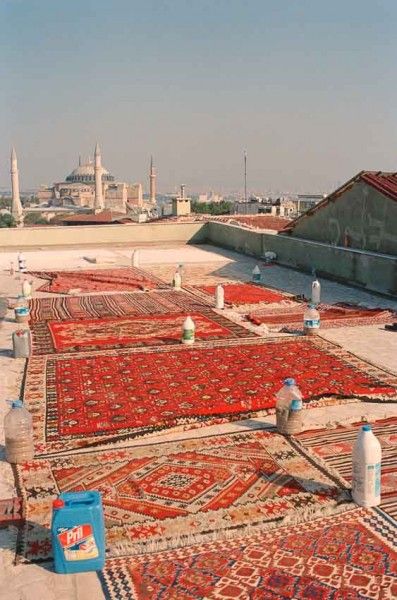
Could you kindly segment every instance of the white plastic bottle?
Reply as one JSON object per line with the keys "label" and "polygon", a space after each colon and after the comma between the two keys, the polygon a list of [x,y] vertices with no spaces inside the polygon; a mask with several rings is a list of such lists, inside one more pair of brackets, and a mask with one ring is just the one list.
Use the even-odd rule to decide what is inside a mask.
{"label": "white plastic bottle", "polygon": [[320,303],[321,291],[321,285],[320,283],[317,279],[312,282],[311,303],[317,305],[321,304]]}
{"label": "white plastic bottle", "polygon": [[18,255],[18,265],[19,271],[23,273],[27,272],[26,264],[26,260],[23,254],[20,252]]}
{"label": "white plastic bottle", "polygon": [[195,324],[193,320],[189,315],[185,320],[183,324],[182,333],[182,340],[181,340],[183,344],[192,345],[195,341]]}
{"label": "white plastic bottle", "polygon": [[5,446],[6,452],[6,460],[11,463],[23,463],[21,462],[32,460],[34,455],[32,417],[23,405],[22,400],[17,400],[12,402],[10,411],[6,415],[4,419]]}
{"label": "white plastic bottle", "polygon": [[174,275],[172,285],[175,290],[181,290],[182,284],[182,278],[178,270],[177,270]]}
{"label": "white plastic bottle", "polygon": [[224,290],[223,286],[220,284],[217,286],[215,290],[215,308],[218,309],[224,309]]}
{"label": "white plastic bottle", "polygon": [[381,460],[382,454],[381,445],[372,430],[371,425],[367,424],[362,427],[358,435],[353,449],[352,462],[352,496],[354,501],[359,505],[365,507],[373,507],[379,505],[381,501]]}
{"label": "white plastic bottle", "polygon": [[135,249],[132,253],[131,258],[131,263],[133,267],[139,268],[140,264],[140,259],[139,250]]}
{"label": "white plastic bottle", "polygon": [[309,304],[306,309],[304,313],[303,321],[304,329],[304,335],[315,335],[318,333],[320,326],[320,315],[316,308],[314,304]]}
{"label": "white plastic bottle", "polygon": [[260,282],[261,280],[261,273],[260,269],[258,265],[256,265],[253,270],[252,273],[252,281],[255,282]]}
{"label": "white plastic bottle", "polygon": [[[288,378],[284,380],[282,388],[276,393],[276,425],[279,432],[285,434],[289,433],[288,423],[292,402],[297,400],[301,408],[302,404],[302,395],[294,379],[292,378]],[[296,410],[297,406],[295,403],[293,409]]]}
{"label": "white plastic bottle", "polygon": [[25,278],[23,281],[22,286],[22,294],[26,299],[30,299],[31,297],[32,290],[32,286],[30,282]]}

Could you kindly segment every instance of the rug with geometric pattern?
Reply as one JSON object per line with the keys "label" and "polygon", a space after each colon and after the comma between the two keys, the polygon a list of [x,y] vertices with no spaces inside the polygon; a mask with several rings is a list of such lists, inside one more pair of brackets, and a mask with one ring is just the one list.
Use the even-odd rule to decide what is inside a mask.
{"label": "rug with geometric pattern", "polygon": [[358,508],[339,515],[322,518],[298,525],[278,528],[266,533],[157,553],[151,555],[108,560],[101,577],[106,595],[110,600],[285,600],[392,600],[397,598],[397,538],[395,525],[387,521],[374,510]]}
{"label": "rug with geometric pattern", "polygon": [[51,550],[48,543],[52,499],[61,491],[97,490],[102,494],[104,510],[108,554],[113,556],[146,553],[225,537],[232,537],[248,528],[252,531],[257,528],[261,530],[291,521],[295,522],[314,515],[341,511],[352,506],[349,494],[296,450],[285,437],[271,428],[267,430],[248,431],[200,437],[165,443],[145,444],[134,447],[105,451],[92,451],[66,456],[35,460],[18,467],[18,485],[25,504],[25,518],[29,524],[24,533],[23,554],[26,559],[46,558]]}

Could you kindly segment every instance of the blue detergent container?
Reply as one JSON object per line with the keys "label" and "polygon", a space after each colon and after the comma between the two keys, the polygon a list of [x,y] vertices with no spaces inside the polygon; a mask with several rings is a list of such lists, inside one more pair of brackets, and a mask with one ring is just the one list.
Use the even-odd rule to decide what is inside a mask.
{"label": "blue detergent container", "polygon": [[101,495],[96,491],[87,491],[83,492],[63,492],[53,503],[53,510],[51,531],[53,552],[56,572],[64,574],[100,570],[104,568],[105,560],[105,531]]}

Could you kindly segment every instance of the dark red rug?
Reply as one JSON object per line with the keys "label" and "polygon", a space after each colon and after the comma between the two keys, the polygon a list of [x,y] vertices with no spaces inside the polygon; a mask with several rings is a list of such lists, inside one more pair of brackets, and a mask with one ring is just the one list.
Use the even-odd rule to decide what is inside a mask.
{"label": "dark red rug", "polygon": [[[293,298],[290,295],[263,287],[263,286],[247,283],[237,283],[235,284],[224,284],[225,302],[228,304],[239,306],[239,305],[265,303],[276,303]],[[201,290],[213,297],[214,297],[216,286],[196,286]]]}
{"label": "dark red rug", "polygon": [[122,291],[152,289],[158,287],[166,287],[162,281],[150,273],[134,267],[127,268],[99,269],[92,270],[70,271],[32,271],[28,274],[43,279],[49,280],[39,288],[38,291],[64,294],[68,294],[70,290],[77,289],[84,292]]}
{"label": "dark red rug", "polygon": [[275,394],[285,377],[294,375],[307,402],[326,397],[353,398],[397,399],[396,377],[344,351],[338,346],[321,339],[278,338],[271,340],[238,340],[202,342],[189,349],[179,346],[160,349],[107,351],[94,356],[86,355],[33,357],[29,360],[25,388],[25,401],[33,416],[37,454],[89,445],[101,441],[101,437],[137,436],[177,426],[200,422],[209,422],[220,417],[234,419],[275,407]]}
{"label": "dark red rug", "polygon": [[[173,314],[147,315],[132,317],[105,318],[95,319],[48,321],[34,323],[31,327],[33,343],[33,354],[41,354],[95,351],[110,348],[139,347],[181,343],[182,325],[188,314],[179,312]],[[204,313],[193,312],[189,313],[196,325],[196,340],[231,338],[236,337],[256,337],[255,333],[211,311]]]}

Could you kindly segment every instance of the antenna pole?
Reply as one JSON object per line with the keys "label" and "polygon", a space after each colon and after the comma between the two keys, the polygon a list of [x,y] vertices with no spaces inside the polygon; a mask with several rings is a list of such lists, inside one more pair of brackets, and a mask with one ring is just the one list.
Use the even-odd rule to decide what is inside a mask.
{"label": "antenna pole", "polygon": [[244,201],[247,202],[247,154],[245,150],[244,153]]}

